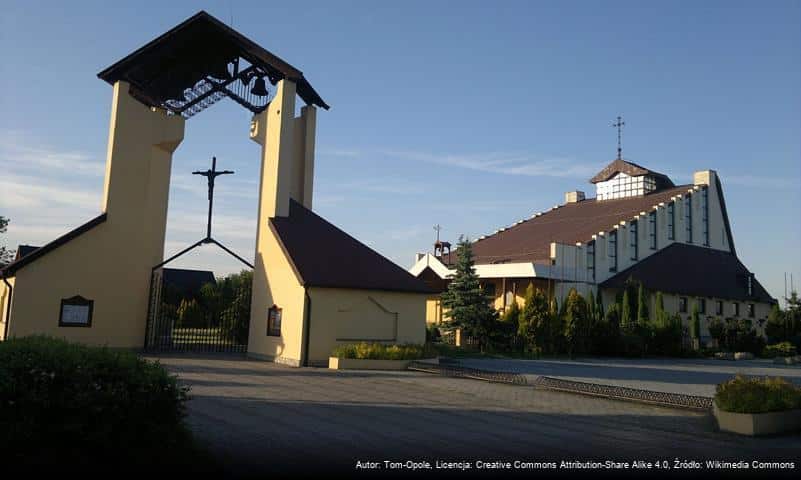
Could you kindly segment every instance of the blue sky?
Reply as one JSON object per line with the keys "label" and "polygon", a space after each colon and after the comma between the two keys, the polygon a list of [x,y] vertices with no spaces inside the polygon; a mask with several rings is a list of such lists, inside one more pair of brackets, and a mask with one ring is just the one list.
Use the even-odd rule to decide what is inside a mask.
{"label": "blue sky", "polygon": [[[625,116],[624,156],[686,184],[695,170],[716,169],[722,178],[739,256],[776,297],[784,294],[784,272],[793,272],[796,287],[801,280],[801,1],[746,2],[510,2],[302,2],[240,2],[236,1],[162,2],[47,2],[2,0],[0,12],[0,214],[12,218],[7,243],[42,244],[99,213],[112,88],[94,76],[97,72],[203,8],[302,70],[332,109],[319,113],[314,210],[406,268],[416,252],[429,249],[434,237],[433,224],[441,224],[443,237],[454,241],[462,232],[474,238],[562,202],[565,190],[594,191],[587,180],[615,156],[614,116]],[[220,179],[215,214],[215,237],[249,258],[254,254],[258,147],[248,140],[249,113],[227,100],[188,120],[186,138],[174,156],[166,252],[167,256],[204,235],[205,187],[190,171],[207,166],[211,155],[238,174]],[[239,267],[209,247],[180,263],[195,268],[211,266],[218,275]]]}

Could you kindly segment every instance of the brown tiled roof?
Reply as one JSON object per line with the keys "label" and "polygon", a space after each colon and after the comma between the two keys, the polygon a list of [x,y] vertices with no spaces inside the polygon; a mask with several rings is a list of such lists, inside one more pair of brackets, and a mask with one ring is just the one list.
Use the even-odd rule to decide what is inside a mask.
{"label": "brown tiled roof", "polygon": [[714,249],[680,243],[674,243],[644,259],[600,284],[601,288],[621,288],[629,278],[642,282],[645,288],[654,291],[704,297],[711,297],[732,300],[773,303],[777,302],[754,277],[752,284],[752,295],[748,296],[747,281],[750,272],[734,254]]}
{"label": "brown tiled roof", "polygon": [[[472,248],[477,264],[530,262],[541,263],[550,263],[550,242],[569,244],[591,241],[593,235],[601,231],[607,231],[620,222],[631,218],[643,211],[650,211],[653,206],[661,202],[668,202],[671,197],[682,194],[693,186],[683,185],[636,197],[598,201],[594,198],[575,203],[568,203],[473,243]],[[457,256],[455,250],[451,256],[452,262],[456,261]]]}
{"label": "brown tiled roof", "polygon": [[672,181],[665,175],[648,169],[632,162],[620,159],[616,159],[609,164],[590,180],[591,183],[596,183],[608,180],[616,174],[621,172],[631,176],[636,176],[651,175],[661,180],[664,186],[673,186]]}
{"label": "brown tiled roof", "polygon": [[394,263],[368,247],[294,200],[290,200],[289,216],[270,219],[270,226],[279,239],[295,270],[300,277],[303,284],[307,286],[432,293],[432,291],[425,283]]}

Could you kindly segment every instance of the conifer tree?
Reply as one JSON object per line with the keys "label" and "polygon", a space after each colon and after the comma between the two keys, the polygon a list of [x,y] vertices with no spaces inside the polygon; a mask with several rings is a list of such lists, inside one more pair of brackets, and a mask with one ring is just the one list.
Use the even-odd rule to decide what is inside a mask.
{"label": "conifer tree", "polygon": [[667,327],[667,315],[664,309],[664,303],[662,291],[658,291],[655,296],[654,317],[653,315],[654,322],[657,328],[663,328]]}
{"label": "conifer tree", "polygon": [[641,283],[638,290],[638,302],[637,322],[640,327],[643,327],[647,325],[649,321],[649,315],[648,296],[644,287]]}
{"label": "conifer tree", "polygon": [[480,347],[483,351],[487,341],[487,336],[498,313],[490,306],[490,299],[486,296],[481,288],[478,276],[475,272],[471,241],[460,235],[457,251],[457,260],[456,271],[453,275],[446,291],[442,294],[441,299],[443,307],[449,309],[450,321],[442,327],[451,330],[459,327],[466,335],[478,338]]}
{"label": "conifer tree", "polygon": [[698,340],[700,337],[700,317],[698,305],[697,300],[693,305],[691,316],[690,327],[690,337],[694,340]]}
{"label": "conifer tree", "polygon": [[632,329],[633,323],[633,312],[632,312],[628,289],[626,289],[623,294],[622,303],[621,307],[622,307],[620,326],[623,331],[628,331]]}

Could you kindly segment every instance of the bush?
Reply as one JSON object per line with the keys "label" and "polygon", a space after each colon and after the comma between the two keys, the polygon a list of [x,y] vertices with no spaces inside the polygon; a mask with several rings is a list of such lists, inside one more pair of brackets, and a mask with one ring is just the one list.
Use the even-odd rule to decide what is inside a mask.
{"label": "bush", "polygon": [[54,457],[69,458],[73,462],[80,462],[82,458],[93,463],[127,458],[142,462],[152,461],[161,463],[191,449],[191,436],[184,422],[188,387],[183,387],[159,364],[141,359],[133,353],[80,345],[44,336],[13,338],[0,344],[0,451],[20,457],[22,462],[52,461]]}
{"label": "bush", "polygon": [[793,356],[797,354],[797,350],[795,346],[786,340],[785,342],[777,343],[777,344],[766,346],[763,351],[763,356],[768,358],[781,357]]}
{"label": "bush", "polygon": [[715,402],[720,410],[739,413],[763,413],[801,408],[801,389],[782,378],[778,377],[750,378],[737,375],[734,379],[720,384],[716,388]]}
{"label": "bush", "polygon": [[333,349],[332,356],[340,358],[355,359],[398,360],[412,360],[435,357],[437,355],[436,351],[426,345],[407,344],[403,345],[389,345],[377,343],[372,343],[360,342],[362,343],[341,345]]}

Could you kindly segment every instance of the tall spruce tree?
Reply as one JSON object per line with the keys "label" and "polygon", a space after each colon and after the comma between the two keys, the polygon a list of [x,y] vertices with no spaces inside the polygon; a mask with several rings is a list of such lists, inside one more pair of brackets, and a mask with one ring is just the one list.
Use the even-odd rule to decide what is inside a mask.
{"label": "tall spruce tree", "polygon": [[694,301],[691,315],[690,328],[690,337],[694,340],[700,339],[700,315],[699,311],[698,302]]}
{"label": "tall spruce tree", "polygon": [[654,314],[653,318],[655,324],[657,328],[667,328],[667,315],[664,308],[664,301],[662,292],[658,291],[655,297]]}
{"label": "tall spruce tree", "polygon": [[451,320],[442,326],[447,329],[461,328],[466,335],[478,338],[480,348],[483,350],[487,343],[489,331],[497,317],[497,313],[490,305],[490,300],[481,289],[478,276],[475,271],[471,242],[465,236],[460,236],[457,249],[457,260],[456,271],[453,275],[446,291],[442,294],[441,299],[443,307],[448,309]]}
{"label": "tall spruce tree", "polygon": [[649,304],[648,306],[649,299],[646,291],[643,285],[640,283],[638,291],[638,301],[637,322],[640,327],[643,327],[647,325],[649,321]]}
{"label": "tall spruce tree", "polygon": [[625,289],[623,294],[622,303],[621,308],[622,306],[621,318],[620,322],[621,330],[626,331],[630,331],[633,326],[634,319],[629,296],[629,290]]}

